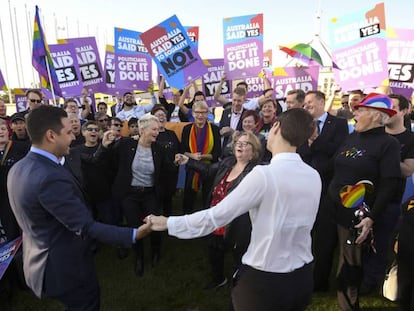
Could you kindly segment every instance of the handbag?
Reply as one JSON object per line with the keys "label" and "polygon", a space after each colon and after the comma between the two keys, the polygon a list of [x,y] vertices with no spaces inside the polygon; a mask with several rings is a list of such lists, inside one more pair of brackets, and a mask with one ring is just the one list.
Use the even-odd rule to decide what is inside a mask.
{"label": "handbag", "polygon": [[398,281],[397,277],[398,269],[398,265],[394,262],[385,277],[385,279],[383,285],[383,296],[387,299],[391,301],[396,301],[398,298]]}

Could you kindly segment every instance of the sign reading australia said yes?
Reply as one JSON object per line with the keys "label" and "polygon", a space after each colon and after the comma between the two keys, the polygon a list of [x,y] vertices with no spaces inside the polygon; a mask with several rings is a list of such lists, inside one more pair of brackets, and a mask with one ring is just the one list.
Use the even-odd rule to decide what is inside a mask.
{"label": "sign reading australia said yes", "polygon": [[150,85],[152,74],[151,58],[146,47],[145,47],[140,38],[141,32],[134,31],[120,28],[115,28],[115,88],[120,89],[141,90],[146,91]]}
{"label": "sign reading australia said yes", "polygon": [[106,91],[106,85],[104,79],[99,53],[97,46],[96,41],[94,37],[85,37],[83,38],[74,38],[68,39],[58,40],[58,43],[68,43],[72,44],[75,48],[77,59],[79,66],[80,73],[84,88],[91,92],[102,92]]}
{"label": "sign reading australia said yes", "polygon": [[50,52],[57,77],[59,81],[59,85],[61,89],[64,96],[77,96],[81,93],[82,89],[82,82],[75,50],[74,46],[71,44],[58,44],[56,45],[49,45]]}
{"label": "sign reading australia said yes", "polygon": [[180,89],[190,82],[196,79],[207,71],[195,47],[188,36],[186,31],[175,15],[140,35],[142,41],[147,48],[157,65],[159,70],[163,75],[170,86]]}
{"label": "sign reading australia said yes", "polygon": [[263,63],[263,14],[258,14],[256,15],[242,16],[238,17],[226,18],[223,21],[224,55],[224,65],[227,78],[232,79],[243,78],[257,76],[260,71],[261,71]]}
{"label": "sign reading australia said yes", "polygon": [[363,10],[337,18],[331,19],[330,32],[330,38],[332,50],[333,60],[340,69],[334,69],[335,81],[345,90],[362,89],[368,87],[375,87],[381,85],[388,77],[387,66],[388,68],[387,59],[386,31],[384,4],[380,3],[373,8]]}

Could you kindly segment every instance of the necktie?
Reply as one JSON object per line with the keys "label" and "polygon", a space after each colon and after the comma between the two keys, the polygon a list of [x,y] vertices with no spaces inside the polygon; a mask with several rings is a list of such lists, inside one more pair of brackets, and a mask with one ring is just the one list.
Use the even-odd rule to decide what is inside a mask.
{"label": "necktie", "polygon": [[317,127],[317,131],[318,135],[319,135],[321,131],[320,126],[322,122],[321,120],[317,120],[316,123]]}

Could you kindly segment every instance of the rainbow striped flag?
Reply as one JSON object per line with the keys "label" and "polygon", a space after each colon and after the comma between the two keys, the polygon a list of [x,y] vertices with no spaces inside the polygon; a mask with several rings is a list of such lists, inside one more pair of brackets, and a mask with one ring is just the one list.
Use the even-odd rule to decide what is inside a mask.
{"label": "rainbow striped flag", "polygon": [[[34,68],[38,71],[40,79],[40,86],[43,88],[48,89],[52,92],[52,84],[55,95],[62,96],[62,92],[59,85],[59,81],[57,77],[55,69],[53,65],[52,59],[50,55],[50,51],[40,22],[39,11],[38,5],[36,9],[34,24],[33,42],[32,57],[32,64]],[[48,69],[49,71],[52,82],[49,79]]]}

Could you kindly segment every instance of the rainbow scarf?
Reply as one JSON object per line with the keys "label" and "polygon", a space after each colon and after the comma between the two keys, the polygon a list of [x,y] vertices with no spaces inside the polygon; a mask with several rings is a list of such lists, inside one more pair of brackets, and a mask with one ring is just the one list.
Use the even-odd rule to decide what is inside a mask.
{"label": "rainbow scarf", "polygon": [[[202,154],[208,154],[212,152],[214,144],[214,139],[212,129],[210,122],[206,122],[206,126],[200,129],[193,124],[190,131],[189,142],[189,148],[191,153],[199,152]],[[199,188],[199,174],[195,171],[192,178],[192,189],[198,192]],[[210,162],[206,160],[205,162]]]}

